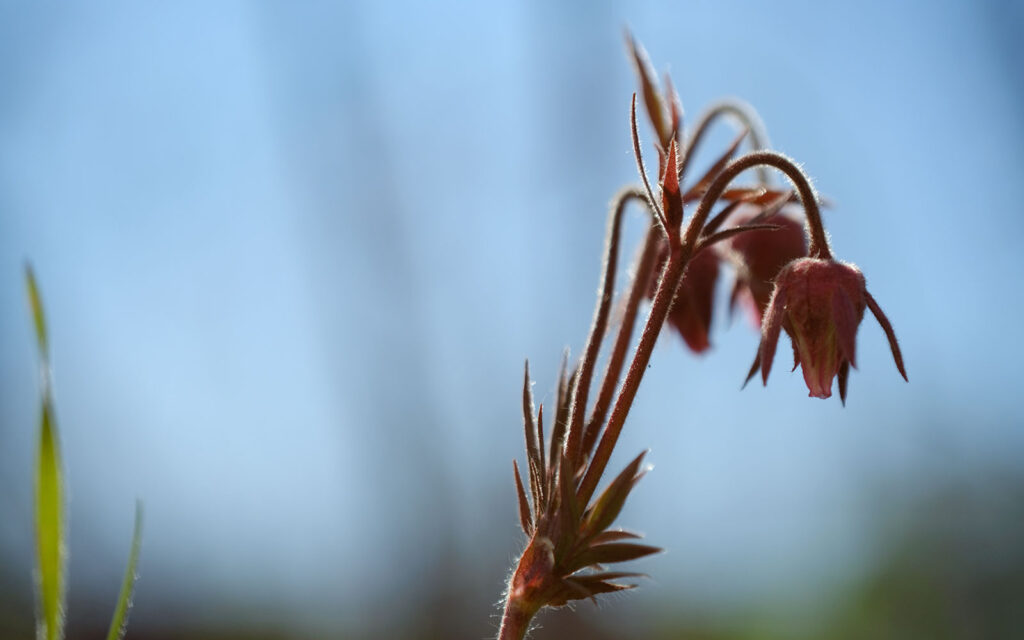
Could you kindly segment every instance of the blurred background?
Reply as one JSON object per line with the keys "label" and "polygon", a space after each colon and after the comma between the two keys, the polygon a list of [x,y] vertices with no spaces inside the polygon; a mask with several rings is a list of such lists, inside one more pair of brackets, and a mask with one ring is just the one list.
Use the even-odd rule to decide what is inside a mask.
{"label": "blurred background", "polygon": [[[32,462],[37,434],[39,377],[22,276],[25,260],[35,267],[49,315],[58,413],[70,495],[69,638],[101,637],[110,616],[128,551],[135,498],[147,508],[140,571],[128,638],[487,638],[496,633],[503,581],[524,541],[517,520],[510,461],[522,457],[519,398],[523,358],[531,358],[538,401],[551,402],[561,350],[580,352],[594,304],[607,202],[620,186],[635,181],[627,111],[636,83],[621,34],[627,24],[645,45],[658,72],[671,71],[691,123],[706,103],[738,95],[758,107],[775,147],[800,161],[835,205],[825,216],[838,257],[858,263],[901,339],[911,383],[898,376],[881,329],[866,317],[848,403],[808,399],[801,375],[777,366],[768,387],[739,388],[758,341],[745,318],[729,322],[721,297],[709,355],[695,358],[675,334],[661,340],[612,463],[615,469],[648,447],[653,466],[618,521],[668,552],[635,565],[652,576],[636,591],[543,616],[537,638],[1011,638],[1024,626],[1024,413],[1020,410],[1022,178],[1024,159],[1024,7],[1019,2],[691,3],[206,3],[0,6],[0,637],[33,637]],[[734,135],[722,124],[708,140],[698,170]],[[627,237],[640,238],[644,219],[635,212]]]}

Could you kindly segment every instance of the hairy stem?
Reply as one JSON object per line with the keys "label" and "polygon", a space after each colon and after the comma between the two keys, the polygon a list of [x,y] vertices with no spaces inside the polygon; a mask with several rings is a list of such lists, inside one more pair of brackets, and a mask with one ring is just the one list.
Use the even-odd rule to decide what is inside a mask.
{"label": "hairy stem", "polygon": [[647,198],[643,192],[634,187],[628,187],[616,195],[609,215],[604,256],[604,265],[594,317],[579,370],[579,375],[572,400],[566,446],[569,461],[574,465],[578,464],[582,439],[583,417],[587,407],[588,395],[594,369],[606,331],[609,312],[614,292],[614,286],[618,260],[618,251],[623,213],[630,200],[637,199],[646,202]]}
{"label": "hairy stem", "polygon": [[715,202],[719,199],[733,179],[745,170],[756,167],[772,167],[786,175],[796,189],[805,213],[809,256],[824,259],[833,259],[821,217],[817,196],[809,179],[793,160],[780,153],[771,151],[757,151],[746,154],[735,160],[721,171],[706,191],[686,229],[683,244],[693,243],[697,240]]}
{"label": "hairy stem", "polygon": [[588,503],[607,465],[643,376],[662,326],[667,316],[677,288],[689,259],[694,243],[680,244],[678,239],[673,243],[655,295],[649,315],[636,350],[617,398],[612,408],[608,423],[596,449],[594,456],[577,493],[580,504]]}
{"label": "hairy stem", "polygon": [[[701,115],[687,144],[679,169],[679,175],[682,177],[694,155],[696,149],[712,124],[720,118],[730,116],[740,121],[743,126],[747,128],[750,141],[754,151],[768,149],[769,141],[766,129],[762,121],[753,107],[742,101],[734,99],[727,99],[714,104]],[[766,168],[759,166],[757,171],[759,182],[764,185],[770,184]]]}
{"label": "hairy stem", "polygon": [[676,291],[712,208],[732,180],[745,170],[758,166],[769,166],[782,171],[795,186],[805,210],[809,240],[809,255],[823,259],[832,258],[817,202],[817,198],[808,178],[791,159],[776,152],[760,151],[746,154],[730,163],[714,180],[702,198],[694,215],[690,220],[679,244],[673,244],[653,301],[651,310],[625,379],[613,406],[608,423],[577,493],[580,502],[585,505],[592,496],[610,458],[645,371],[661,328],[666,318]]}
{"label": "hairy stem", "polygon": [[499,631],[498,640],[521,640],[525,637],[531,620],[534,614],[521,607],[518,602],[510,598],[507,599]]}
{"label": "hairy stem", "polygon": [[632,339],[640,304],[647,290],[650,277],[655,265],[658,243],[662,235],[656,224],[652,224],[648,232],[639,257],[628,297],[626,301],[622,319],[602,380],[600,390],[584,433],[583,455],[587,456],[591,453],[601,427],[604,422],[616,388],[621,377],[629,345]]}

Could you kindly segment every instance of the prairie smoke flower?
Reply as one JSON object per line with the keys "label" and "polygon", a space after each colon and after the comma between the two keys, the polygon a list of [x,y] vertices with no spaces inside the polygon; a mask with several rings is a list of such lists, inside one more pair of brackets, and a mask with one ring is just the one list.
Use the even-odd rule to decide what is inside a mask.
{"label": "prairie smoke flower", "polygon": [[864,277],[857,267],[830,259],[814,258],[800,258],[786,265],[780,272],[764,318],[759,356],[762,379],[766,383],[771,367],[781,329],[785,329],[793,344],[795,364],[801,367],[811,397],[830,398],[833,379],[838,375],[840,398],[845,402],[849,368],[856,365],[856,333],[866,308],[870,308],[887,335],[897,368],[903,377],[907,378],[898,344],[889,321],[867,290]]}
{"label": "prairie smoke flower", "polygon": [[748,309],[756,325],[760,326],[772,295],[776,278],[785,265],[807,255],[807,244],[802,223],[786,213],[796,205],[786,205],[778,213],[761,218],[762,209],[751,205],[741,205],[735,217],[735,226],[748,224],[756,218],[761,222],[778,226],[776,230],[752,231],[738,235],[730,240],[727,251],[737,268],[736,279],[730,300],[730,312],[739,301]]}
{"label": "prairie smoke flower", "polygon": [[[594,317],[581,360],[570,372],[565,358],[554,400],[554,421],[546,444],[542,408],[534,408],[528,369],[524,374],[523,418],[526,453],[525,483],[517,462],[512,462],[520,523],[529,540],[509,580],[499,636],[500,640],[523,640],[537,611],[634,587],[627,581],[642,574],[607,570],[607,566],[653,555],[661,549],[636,542],[638,534],[612,528],[630,492],[643,475],[641,453],[595,498],[663,326],[669,320],[695,352],[707,350],[713,293],[722,255],[710,248],[728,240],[741,266],[741,281],[763,321],[761,344],[748,380],[760,368],[766,382],[782,328],[789,334],[811,396],[830,397],[832,381],[838,374],[840,395],[844,400],[849,367],[855,364],[855,337],[865,309],[871,309],[887,334],[898,370],[907,378],[892,327],[866,288],[864,278],[856,267],[833,260],[812,185],[796,163],[775,151],[755,151],[731,160],[745,133],[740,135],[703,176],[687,189],[680,187],[687,163],[707,126],[717,115],[746,113],[734,106],[713,108],[689,138],[681,135],[682,112],[670,88],[663,99],[644,52],[629,38],[649,116],[658,136],[660,197],[656,197],[644,169],[636,120],[637,94],[633,96],[630,121],[634,153],[643,188],[630,186],[615,197],[609,218],[604,265]],[[646,202],[652,219],[626,300],[625,309],[589,419],[588,396],[607,329],[618,261],[621,223],[626,202],[635,199]],[[777,168],[793,183],[807,219],[805,242],[798,223],[778,213],[793,194],[761,187],[729,189],[730,183],[745,170]],[[629,365],[625,366],[637,310],[644,297],[652,299],[651,308]],[[759,206],[757,214],[721,231],[719,227],[742,205]],[[698,201],[694,214],[683,224],[683,204]],[[728,203],[711,219],[710,212],[721,201]]]}

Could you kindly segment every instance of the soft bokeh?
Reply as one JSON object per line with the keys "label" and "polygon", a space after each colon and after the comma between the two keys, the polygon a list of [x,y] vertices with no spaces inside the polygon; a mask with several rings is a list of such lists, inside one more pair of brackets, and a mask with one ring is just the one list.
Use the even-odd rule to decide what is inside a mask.
{"label": "soft bokeh", "polygon": [[[592,313],[607,202],[617,188],[636,179],[626,115],[635,80],[621,40],[625,24],[643,41],[659,71],[671,70],[690,122],[714,98],[737,95],[758,107],[775,147],[800,161],[835,206],[825,213],[837,256],[858,263],[901,338],[911,382],[899,378],[878,325],[865,320],[847,406],[808,398],[800,375],[777,367],[767,388],[738,389],[758,341],[754,330],[719,307],[709,355],[695,359],[674,334],[661,340],[612,464],[618,467],[646,447],[654,464],[620,519],[669,552],[636,565],[652,576],[634,593],[542,618],[538,637],[680,637],[989,638],[1024,625],[1024,416],[1019,408],[1024,220],[1019,202],[1024,151],[1024,11],[1018,2],[412,3],[206,3],[0,6],[0,614],[0,636],[32,637],[32,479],[38,397],[36,362],[22,279],[24,261],[34,264],[50,317],[58,412],[71,498],[69,637],[95,637],[109,618],[129,545],[135,498],[147,506],[141,572],[128,638],[245,637],[482,638],[496,631],[500,590],[522,538],[517,526],[510,460],[523,456],[517,399],[524,357],[533,363],[538,399],[550,401],[561,350],[579,351]],[[704,161],[733,134],[724,126],[712,135]],[[628,237],[639,238],[643,219],[636,214]]]}

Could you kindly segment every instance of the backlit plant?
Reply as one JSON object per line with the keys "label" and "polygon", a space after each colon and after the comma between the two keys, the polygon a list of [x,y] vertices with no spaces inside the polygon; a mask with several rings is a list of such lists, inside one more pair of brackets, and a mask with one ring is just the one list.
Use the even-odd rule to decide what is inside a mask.
{"label": "backlit plant", "polygon": [[[35,478],[36,580],[37,593],[36,634],[37,640],[60,640],[64,638],[65,619],[67,550],[65,541],[67,527],[64,471],[60,451],[52,389],[47,324],[40,294],[32,269],[26,266],[26,285],[40,359],[41,383],[41,414]],[[132,542],[127,565],[106,640],[119,640],[124,637],[137,574],[136,570],[140,546],[142,516],[141,505],[137,504]]]}
{"label": "backlit plant", "polygon": [[[818,196],[801,168],[786,156],[764,149],[768,142],[755,112],[742,103],[724,102],[710,109],[687,136],[683,133],[681,108],[668,80],[662,92],[643,49],[629,37],[629,46],[640,80],[644,106],[657,139],[658,193],[652,189],[643,162],[636,118],[637,97],[633,96],[631,118],[633,147],[642,185],[625,189],[614,197],[608,222],[602,278],[593,322],[581,359],[571,369],[564,359],[554,401],[550,438],[545,443],[544,406],[534,407],[527,365],[522,395],[526,449],[526,483],[514,461],[519,520],[528,540],[507,584],[499,640],[523,639],[539,610],[630,588],[639,574],[606,567],[657,553],[661,549],[638,543],[639,535],[612,527],[630,492],[644,473],[641,453],[594,498],[664,323],[668,322],[695,353],[708,349],[714,290],[724,262],[737,269],[732,302],[742,301],[761,326],[761,341],[747,380],[760,371],[766,384],[782,329],[789,335],[811,396],[828,398],[837,375],[840,398],[845,403],[850,366],[855,366],[855,337],[866,308],[871,310],[887,335],[899,373],[906,379],[902,357],[891,324],[866,288],[864,276],[855,266],[835,260],[820,216]],[[592,405],[590,398],[598,356],[608,330],[624,209],[634,200],[644,206],[652,217],[623,304],[622,317]],[[703,175],[690,182],[688,168],[709,126],[724,115],[739,119],[746,127]],[[642,300],[651,300],[650,309],[628,367],[625,362]],[[769,167],[782,172],[793,185],[793,191],[773,188],[766,172]],[[757,184],[732,187],[733,180],[748,170],[756,170]],[[749,136],[755,150],[733,160],[740,143]],[[791,215],[798,202],[804,213],[803,229]],[[697,203],[694,213],[686,219],[683,207]]]}

